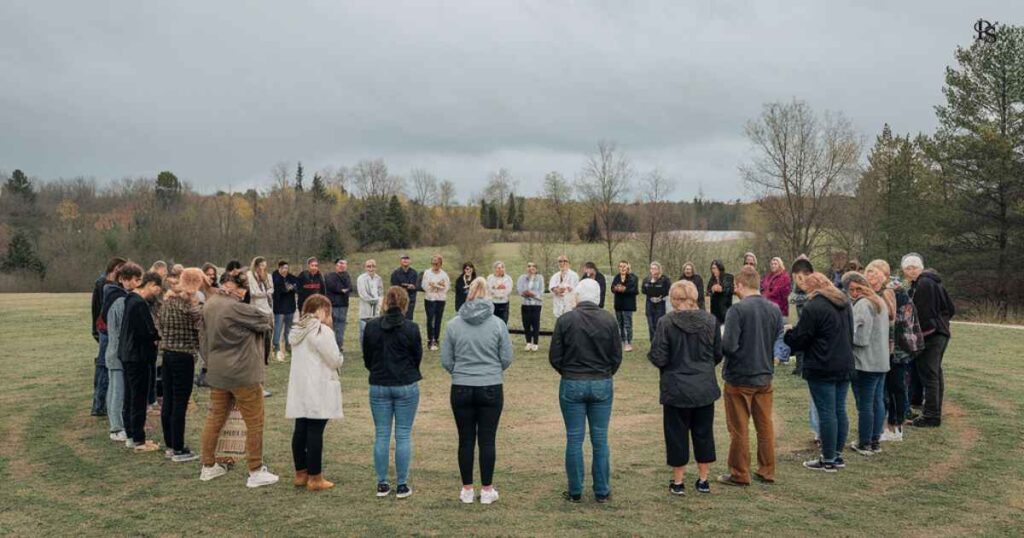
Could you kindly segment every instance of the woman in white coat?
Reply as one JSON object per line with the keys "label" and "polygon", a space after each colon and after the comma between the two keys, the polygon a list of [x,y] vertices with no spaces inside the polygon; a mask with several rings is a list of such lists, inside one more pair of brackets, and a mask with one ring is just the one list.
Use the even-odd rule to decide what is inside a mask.
{"label": "woman in white coat", "polygon": [[261,311],[268,314],[273,317],[272,299],[274,290],[273,281],[267,270],[267,262],[265,258],[261,257],[255,257],[251,262],[247,275],[249,289],[250,303]]}
{"label": "woman in white coat", "polygon": [[322,477],[322,461],[323,433],[328,420],[343,417],[341,388],[337,370],[343,364],[343,357],[336,343],[332,327],[330,300],[318,293],[307,299],[303,305],[300,319],[293,327],[289,335],[293,348],[286,404],[286,418],[295,419],[295,427],[292,439],[292,449],[296,475],[294,483],[296,487],[305,487],[310,491],[317,491],[331,488],[335,485]]}

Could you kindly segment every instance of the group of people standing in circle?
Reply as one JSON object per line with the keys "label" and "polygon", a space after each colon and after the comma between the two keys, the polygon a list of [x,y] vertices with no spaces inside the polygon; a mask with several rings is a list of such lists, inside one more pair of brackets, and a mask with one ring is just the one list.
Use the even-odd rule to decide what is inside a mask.
{"label": "group of people standing in circle", "polygon": [[[566,429],[566,501],[580,502],[584,489],[583,441],[588,427],[593,448],[593,493],[597,503],[611,500],[609,430],[615,375],[633,340],[632,320],[638,293],[644,294],[651,347],[647,358],[659,369],[666,461],[673,471],[668,492],[682,496],[691,450],[698,465],[697,492],[710,492],[709,467],[716,458],[713,430],[715,401],[723,397],[730,442],[727,473],[716,478],[718,483],[736,486],[775,482],[772,379],[777,365],[796,353],[797,371],[808,383],[812,425],[821,453],[803,466],[831,473],[846,466],[842,456],[849,426],[844,401],[852,381],[858,412],[858,439],[849,447],[866,457],[880,452],[880,441],[899,441],[912,403],[912,371],[922,387],[923,415],[912,421],[913,426],[939,427],[944,386],[941,365],[955,309],[936,272],[924,269],[923,257],[911,252],[900,261],[906,283],[893,279],[884,259],[834,278],[815,271],[807,257],[798,258],[789,272],[777,257],[762,279],[749,252],[736,275],[727,273],[721,261],[712,262],[706,286],[692,262],[683,265],[681,278],[673,283],[656,261],[641,282],[623,260],[611,282],[614,315],[605,309],[606,279],[592,262],[584,265],[581,278],[560,255],[559,270],[546,281],[532,261],[515,283],[499,260],[485,279],[467,261],[453,284],[443,269],[443,257],[434,255],[429,269],[418,274],[404,254],[386,289],[374,260],[367,260],[353,286],[345,259],[335,260],[335,271],[324,276],[315,257],[297,277],[282,260],[271,274],[264,258],[256,257],[248,267],[232,261],[221,275],[211,263],[199,269],[155,263],[149,272],[120,258],[112,259],[94,294],[93,328],[100,343],[94,401],[106,404],[93,414],[109,417],[110,438],[140,453],[160,450],[144,431],[146,410],[159,396],[166,458],[177,463],[201,459],[200,480],[209,481],[229,472],[214,456],[217,440],[232,408],[238,410],[246,424],[247,487],[261,487],[279,481],[262,462],[266,365],[291,357],[285,416],[295,421],[292,442],[296,486],[315,491],[332,488],[322,469],[323,433],[329,420],[343,417],[340,378],[350,295],[358,300],[361,354],[369,376],[369,401],[375,428],[373,455],[378,497],[412,495],[409,473],[424,346],[419,326],[413,320],[416,296],[423,292],[427,320],[426,349],[440,351],[440,366],[451,375],[450,403],[458,434],[459,499],[465,503],[498,501],[494,480],[497,431],[504,403],[503,376],[514,360],[508,326],[510,295],[519,293],[527,352],[537,351],[544,287],[552,294],[556,321],[547,358],[560,377],[559,402]],[[197,455],[185,443],[185,420],[196,364],[202,364],[200,384],[210,387],[210,404]],[[757,469],[751,472],[748,431],[751,419],[757,431]],[[454,287],[456,314],[441,331],[447,294]],[[389,479],[391,437],[395,437],[395,489]],[[791,328],[784,323],[791,303],[797,307],[797,322]],[[474,489],[474,465],[478,456],[481,491]],[[155,383],[158,354],[161,358],[161,391]],[[717,382],[716,365],[722,364],[723,387]]]}

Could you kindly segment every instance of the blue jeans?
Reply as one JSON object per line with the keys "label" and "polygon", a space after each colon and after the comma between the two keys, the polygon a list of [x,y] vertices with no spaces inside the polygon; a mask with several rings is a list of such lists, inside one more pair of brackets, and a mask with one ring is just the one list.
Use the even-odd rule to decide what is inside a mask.
{"label": "blue jeans", "polygon": [[809,426],[814,435],[816,440],[820,440],[820,422],[817,409],[814,403],[813,395],[810,400],[809,411]]}
{"label": "blue jeans", "polygon": [[281,350],[281,341],[283,337],[286,350],[290,352],[291,350],[290,342],[288,340],[288,334],[293,326],[294,314],[275,314],[274,317],[273,340],[272,341],[274,351]]}
{"label": "blue jeans", "polygon": [[98,354],[95,360],[94,381],[94,389],[91,412],[94,414],[100,414],[105,412],[108,386],[108,376],[105,357],[108,340],[108,335],[104,333],[99,333],[99,347]]}
{"label": "blue jeans", "polygon": [[857,371],[852,384],[858,416],[858,444],[865,447],[875,443],[879,442],[885,420],[885,403],[884,398],[886,373]]}
{"label": "blue jeans", "polygon": [[375,427],[374,464],[378,483],[387,482],[392,426],[395,430],[395,463],[398,485],[407,484],[409,470],[412,454],[411,432],[418,406],[420,393],[417,382],[403,386],[391,386],[369,385],[369,396],[371,411]]}
{"label": "blue jeans", "polygon": [[347,321],[347,317],[348,307],[332,307],[332,312],[333,328],[337,345],[340,351],[344,349],[344,337]]}
{"label": "blue jeans", "polygon": [[116,433],[124,430],[124,424],[123,413],[125,390],[125,380],[123,370],[113,370],[108,370],[108,376],[109,380],[106,401],[107,414],[111,433]]}
{"label": "blue jeans", "polygon": [[623,343],[631,344],[633,337],[633,319],[634,311],[622,311],[616,310],[615,313],[618,324],[620,336]]}
{"label": "blue jeans", "polygon": [[586,380],[572,380],[563,378],[560,383],[559,394],[560,405],[566,428],[567,441],[565,453],[565,464],[568,481],[568,488],[571,495],[582,495],[584,478],[583,444],[587,425],[589,421],[593,458],[591,470],[593,477],[593,490],[596,495],[604,496],[610,493],[609,477],[610,473],[610,451],[608,441],[608,426],[612,409],[614,392],[612,379]]}
{"label": "blue jeans", "polygon": [[827,381],[807,380],[810,392],[819,416],[820,424],[819,428],[822,452],[821,456],[822,460],[829,463],[834,462],[837,455],[841,453],[847,439],[849,424],[846,409],[846,399],[850,381]]}
{"label": "blue jeans", "polygon": [[656,303],[652,303],[649,299],[647,302],[646,315],[649,332],[649,339],[652,343],[658,321],[666,314],[666,306],[664,301]]}

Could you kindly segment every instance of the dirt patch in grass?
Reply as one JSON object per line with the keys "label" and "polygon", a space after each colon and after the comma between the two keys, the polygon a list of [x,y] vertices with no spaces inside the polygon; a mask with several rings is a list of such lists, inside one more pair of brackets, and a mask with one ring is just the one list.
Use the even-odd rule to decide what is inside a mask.
{"label": "dirt patch in grass", "polygon": [[931,465],[927,466],[917,473],[917,479],[925,482],[934,483],[945,481],[950,475],[963,467],[969,453],[974,449],[980,435],[978,428],[965,419],[966,415],[963,409],[953,402],[948,400],[943,403],[944,407],[943,428],[957,432],[952,449],[943,454],[941,458]]}

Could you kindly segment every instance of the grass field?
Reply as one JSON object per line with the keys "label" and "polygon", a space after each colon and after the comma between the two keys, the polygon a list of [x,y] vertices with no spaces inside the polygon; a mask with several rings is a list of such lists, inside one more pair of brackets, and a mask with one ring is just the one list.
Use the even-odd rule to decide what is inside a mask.
{"label": "grass field", "polygon": [[[806,421],[808,396],[805,385],[784,366],[776,377],[777,485],[735,489],[714,485],[712,495],[668,496],[656,370],[646,361],[646,324],[637,313],[637,351],[627,356],[617,378],[611,434],[614,502],[596,505],[588,489],[580,506],[562,502],[564,432],[557,402],[557,376],[548,366],[545,353],[522,354],[520,337],[515,340],[517,356],[506,378],[506,405],[499,432],[496,484],[503,498],[493,506],[459,504],[455,429],[448,403],[449,380],[434,352],[424,358],[421,405],[414,429],[413,497],[403,501],[375,498],[366,374],[357,351],[348,354],[342,380],[346,417],[327,426],[324,473],[339,486],[318,495],[296,490],[289,484],[291,423],[283,417],[288,365],[271,364],[267,384],[277,394],[267,401],[266,461],[283,479],[281,484],[256,490],[246,490],[241,467],[208,484],[198,481],[198,463],[176,464],[165,461],[160,453],[135,455],[107,439],[107,421],[88,416],[95,344],[88,333],[88,295],[0,295],[0,407],[0,535],[306,535],[675,535],[699,532],[774,535],[902,535],[907,536],[1020,535],[1024,526],[1024,374],[1020,362],[1024,347],[1019,331],[958,325],[946,358],[947,398],[944,428],[909,431],[905,443],[884,445],[885,453],[869,458],[848,454],[848,468],[835,475],[812,473],[799,465],[813,453]],[[720,405],[715,426],[719,462],[712,465],[712,474],[724,472],[728,441]],[[198,391],[199,412],[189,417],[188,440],[196,450],[208,394]],[[357,349],[353,317],[346,347]]]}

